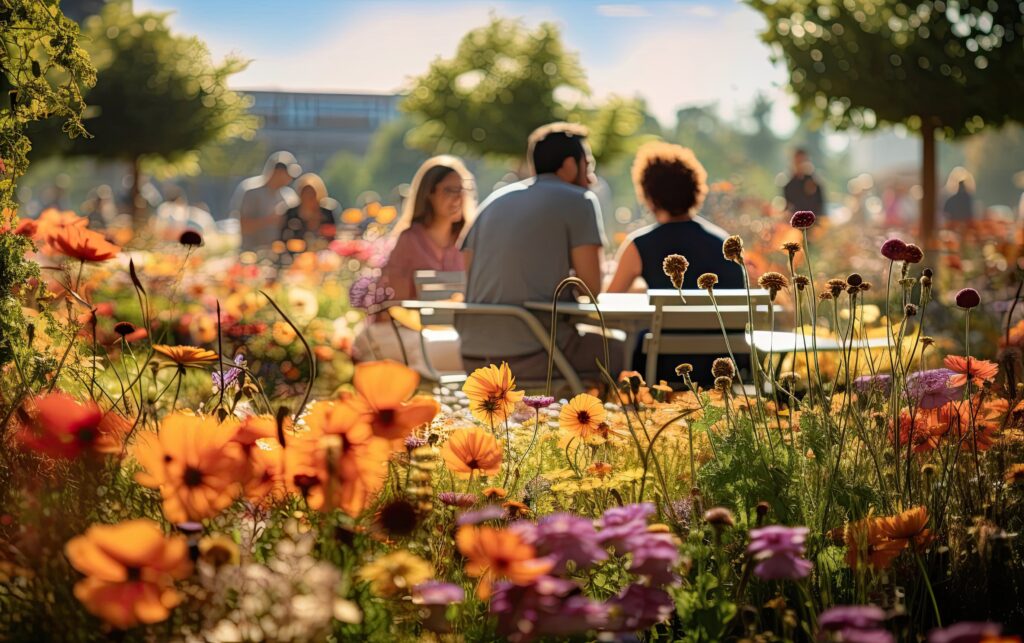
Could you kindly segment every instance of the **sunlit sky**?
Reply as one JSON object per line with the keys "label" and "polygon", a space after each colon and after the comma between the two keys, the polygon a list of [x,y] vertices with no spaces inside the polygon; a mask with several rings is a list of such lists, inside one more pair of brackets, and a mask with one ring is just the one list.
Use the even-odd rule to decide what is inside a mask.
{"label": "sunlit sky", "polygon": [[398,92],[436,56],[451,56],[464,33],[487,22],[491,14],[522,18],[530,26],[546,20],[559,24],[567,46],[578,53],[596,99],[612,93],[644,96],[652,112],[665,124],[673,124],[678,106],[716,103],[724,116],[732,118],[744,115],[759,90],[776,103],[771,122],[779,134],[790,130],[795,123],[784,88],[786,70],[769,62],[768,49],[756,36],[764,21],[757,12],[733,0],[654,1],[614,3],[582,0],[481,2],[458,0],[290,0],[134,0],[136,11],[173,11],[172,24],[177,31],[197,35],[207,42],[216,60],[232,52],[252,60],[249,68],[232,79],[234,88],[257,89]]}

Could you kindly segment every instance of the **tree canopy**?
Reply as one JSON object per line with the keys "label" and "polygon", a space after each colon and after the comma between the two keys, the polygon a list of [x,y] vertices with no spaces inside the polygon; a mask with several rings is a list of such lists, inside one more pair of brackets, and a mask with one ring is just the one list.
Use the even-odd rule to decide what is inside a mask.
{"label": "tree canopy", "polygon": [[525,154],[527,137],[532,130],[544,124],[561,120],[580,122],[590,127],[592,145],[599,161],[628,150],[625,141],[643,125],[642,105],[632,99],[612,97],[603,105],[587,105],[590,90],[577,54],[566,49],[557,26],[543,22],[531,31],[521,21],[494,17],[490,23],[466,33],[452,58],[437,58],[425,73],[414,80],[402,107],[417,120],[409,139],[412,144],[431,153],[447,152],[464,155],[522,158]]}
{"label": "tree canopy", "polygon": [[761,38],[772,47],[774,59],[786,61],[798,111],[808,111],[839,129],[853,127],[867,131],[886,124],[899,124],[921,133],[924,141],[922,224],[927,237],[935,212],[935,133],[955,138],[1024,118],[1024,86],[1019,82],[1024,72],[1024,5],[1017,0],[921,0],[913,2],[886,0],[745,0],[750,5],[765,15],[768,24]]}

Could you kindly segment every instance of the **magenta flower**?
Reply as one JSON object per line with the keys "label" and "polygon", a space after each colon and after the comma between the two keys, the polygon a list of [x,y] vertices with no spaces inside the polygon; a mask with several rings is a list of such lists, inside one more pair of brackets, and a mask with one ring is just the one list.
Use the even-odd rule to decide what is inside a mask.
{"label": "magenta flower", "polygon": [[791,218],[790,223],[793,228],[800,229],[805,229],[811,227],[815,222],[816,218],[814,213],[810,211],[796,211]]}
{"label": "magenta flower", "polygon": [[970,309],[978,306],[981,302],[980,295],[977,290],[970,288],[966,288],[957,292],[955,300],[957,306],[964,309]]}
{"label": "magenta flower", "polygon": [[651,586],[657,587],[679,583],[680,579],[673,570],[679,561],[679,552],[676,544],[672,536],[666,533],[646,533],[629,538],[630,552],[632,556],[632,563],[628,571],[638,575],[647,576]]}
{"label": "magenta flower", "polygon": [[616,597],[608,601],[610,609],[606,629],[615,632],[634,632],[647,629],[668,619],[675,610],[675,602],[664,590],[632,584]]}
{"label": "magenta flower", "polygon": [[505,517],[505,511],[500,505],[491,504],[477,510],[471,511],[464,511],[456,518],[456,524],[460,526],[467,525],[474,525],[493,520],[501,519]]}
{"label": "magenta flower", "polygon": [[426,614],[422,624],[429,630],[442,633],[451,632],[452,628],[446,617],[447,607],[451,604],[461,603],[465,597],[465,592],[460,586],[450,583],[435,581],[428,581],[415,586],[412,591],[412,600],[413,604],[424,606]]}
{"label": "magenta flower", "polygon": [[928,636],[928,643],[979,643],[990,638],[1000,637],[1002,630],[1002,626],[998,624],[989,622],[961,622],[946,628],[932,630]]}
{"label": "magenta flower", "polygon": [[555,402],[555,398],[550,396],[526,396],[523,400],[524,404],[529,407],[535,409],[545,408],[550,406]]}
{"label": "magenta flower", "polygon": [[516,523],[513,527],[520,531],[526,541],[534,545],[539,555],[547,557],[555,561],[554,573],[559,573],[565,570],[566,563],[571,561],[579,568],[587,568],[596,562],[606,560],[609,556],[599,542],[597,533],[591,520],[568,513],[554,513],[541,518],[535,526],[529,523]]}
{"label": "magenta flower", "polygon": [[477,497],[475,494],[451,492],[442,492],[438,494],[438,500],[444,504],[450,506],[462,508],[467,508],[476,503]]}
{"label": "magenta flower", "polygon": [[753,573],[764,580],[793,580],[806,577],[812,568],[812,564],[804,559],[806,538],[809,531],[808,527],[786,527],[778,524],[750,530],[751,540],[746,552],[758,561]]}
{"label": "magenta flower", "polygon": [[542,576],[527,585],[517,585],[507,582],[497,583],[491,598],[490,609],[498,618],[498,631],[512,641],[524,641],[540,636],[568,637],[603,627],[605,623],[607,610],[605,606],[579,594],[580,588],[575,582],[549,576]]}
{"label": "magenta flower", "polygon": [[914,372],[907,377],[905,387],[907,397],[909,401],[924,409],[934,409],[942,406],[949,402],[961,399],[961,387],[949,387],[949,380],[955,374],[952,370],[943,368]]}
{"label": "magenta flower", "polygon": [[631,550],[627,542],[633,537],[647,532],[647,518],[654,513],[656,507],[651,503],[641,503],[609,508],[604,513],[599,521],[600,530],[598,534],[600,543],[605,546],[610,545],[616,547],[620,554]]}
{"label": "magenta flower", "polygon": [[907,247],[907,244],[898,239],[892,238],[884,242],[881,247],[880,252],[884,257],[893,261],[898,261],[902,260]]}
{"label": "magenta flower", "polygon": [[821,613],[818,618],[819,632],[818,641],[840,640],[846,642],[883,643],[893,643],[895,640],[891,633],[881,627],[887,615],[881,608],[873,605],[849,605],[833,607]]}

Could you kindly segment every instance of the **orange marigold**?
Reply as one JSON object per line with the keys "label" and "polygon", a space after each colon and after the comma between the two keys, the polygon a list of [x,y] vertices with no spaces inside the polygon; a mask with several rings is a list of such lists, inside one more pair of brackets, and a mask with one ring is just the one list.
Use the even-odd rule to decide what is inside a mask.
{"label": "orange marigold", "polygon": [[598,397],[584,393],[574,397],[562,407],[559,417],[560,428],[574,434],[584,440],[601,435],[601,426],[607,415],[606,410]]}
{"label": "orange marigold", "polygon": [[193,346],[181,345],[177,346],[173,346],[154,344],[152,348],[159,356],[165,360],[173,363],[180,367],[201,367],[217,361],[218,355],[213,351]]}
{"label": "orange marigold", "polygon": [[441,454],[450,471],[461,477],[468,477],[478,471],[485,475],[495,475],[500,471],[503,455],[503,450],[500,444],[493,435],[478,427],[472,427],[454,431],[442,447]]}
{"label": "orange marigold", "polygon": [[434,398],[425,395],[413,396],[420,381],[420,375],[414,370],[390,360],[362,363],[355,367],[354,385],[358,394],[342,402],[360,416],[360,420],[369,423],[375,435],[394,441],[402,440],[418,427],[428,423],[440,412],[440,406]]}
{"label": "orange marigold", "polygon": [[960,387],[965,385],[969,378],[974,384],[979,385],[986,381],[993,381],[998,373],[998,365],[994,362],[967,357],[949,355],[944,358],[944,365],[957,374],[950,377],[948,384],[951,387]]}
{"label": "orange marigold", "polygon": [[476,593],[480,599],[485,600],[490,596],[493,581],[506,578],[517,584],[526,584],[551,570],[554,562],[544,559],[538,559],[534,547],[524,541],[518,533],[510,530],[501,530],[486,526],[482,527],[467,525],[459,528],[456,537],[456,543],[460,551],[466,558],[465,571],[470,576],[479,578]]}
{"label": "orange marigold", "polygon": [[143,624],[157,623],[167,619],[171,611],[182,599],[173,586],[174,581],[189,576],[192,568],[186,539],[181,536],[165,537],[157,523],[147,519],[136,519],[113,525],[93,525],[83,535],[72,538],[65,546],[65,553],[72,566],[87,577],[75,584],[74,594],[89,612],[117,628],[124,630]]}
{"label": "orange marigold", "polygon": [[144,486],[160,490],[164,514],[171,523],[200,520],[215,516],[234,502],[248,476],[249,470],[243,447],[233,440],[238,426],[232,422],[221,424],[214,418],[176,413],[162,420],[158,433],[141,436],[134,446],[133,453],[143,470],[136,473],[136,480]]}

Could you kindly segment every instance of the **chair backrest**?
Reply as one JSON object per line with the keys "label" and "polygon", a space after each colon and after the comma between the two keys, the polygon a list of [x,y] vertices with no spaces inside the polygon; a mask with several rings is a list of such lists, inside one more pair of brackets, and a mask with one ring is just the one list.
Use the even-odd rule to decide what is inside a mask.
{"label": "chair backrest", "polygon": [[[466,287],[466,273],[462,271],[445,271],[422,270],[414,272],[414,282],[418,301],[443,301],[452,300],[463,301]],[[431,308],[421,308],[420,313],[420,323],[425,326],[449,326],[454,325],[454,313],[450,310]]]}

